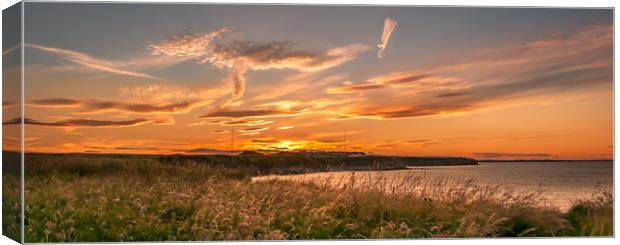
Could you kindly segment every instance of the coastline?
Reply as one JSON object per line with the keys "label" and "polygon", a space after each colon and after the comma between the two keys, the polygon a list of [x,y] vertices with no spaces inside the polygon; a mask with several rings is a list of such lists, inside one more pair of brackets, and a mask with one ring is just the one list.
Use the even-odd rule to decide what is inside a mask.
{"label": "coastline", "polygon": [[344,171],[372,171],[403,170],[409,167],[424,166],[445,166],[468,165],[477,165],[478,161],[472,159],[457,157],[411,157],[389,156],[379,156],[371,155],[350,157],[346,156],[311,156],[299,154],[285,153],[287,154],[259,155],[181,155],[163,156],[159,158],[163,163],[194,162],[225,167],[235,167],[248,168],[257,175],[266,175],[299,174],[315,172]]}
{"label": "coastline", "polygon": [[[282,161],[306,159],[299,156],[273,156],[272,161],[258,161],[266,157],[248,156],[164,156],[145,155],[43,154],[28,153],[25,172],[28,180],[25,187],[30,207],[24,214],[31,220],[54,216],[58,212],[74,214],[75,223],[57,222],[30,222],[25,228],[28,241],[86,241],[204,240],[266,240],[271,233],[254,231],[276,230],[282,239],[330,239],[335,237],[348,238],[387,238],[379,230],[389,231],[392,238],[404,238],[518,236],[608,236],[613,234],[612,207],[613,196],[608,191],[599,198],[576,203],[566,212],[553,208],[540,207],[538,195],[525,195],[504,189],[498,194],[495,189],[465,181],[456,188],[448,182],[428,182],[421,179],[400,180],[387,178],[345,178],[342,186],[337,186],[289,181],[252,181],[253,169],[263,166],[274,172]],[[424,163],[433,158],[391,158],[393,162]],[[18,204],[18,192],[7,192],[7,204]],[[342,233],[343,219],[358,228],[351,233]],[[466,164],[468,160],[442,159],[431,163]],[[309,158],[294,165],[324,163],[329,160]],[[464,221],[482,230],[462,230]],[[46,237],[46,229],[54,231],[62,236]],[[386,191],[385,186],[405,191],[397,193]],[[196,227],[196,230],[174,230],[179,227]],[[253,232],[240,234],[221,235],[246,230]],[[239,214],[247,215],[253,219],[239,219]],[[230,160],[225,164],[216,164],[212,161]],[[10,205],[11,211],[18,211],[18,205]],[[14,220],[16,216],[6,216],[6,220]],[[378,159],[357,157],[348,159]],[[295,226],[289,225],[294,218]],[[423,191],[417,192],[419,186]]]}
{"label": "coastline", "polygon": [[[161,155],[136,154],[74,153],[44,153],[26,152],[26,157],[31,159],[51,157],[77,157],[89,159],[120,158],[138,159],[138,158],[155,160],[167,165],[202,164],[212,167],[239,169],[255,176],[275,174],[279,175],[286,174],[300,174],[314,172],[345,171],[371,171],[402,170],[411,167],[442,166],[478,165],[478,161],[473,159],[461,157],[428,157],[368,155],[358,156],[337,156],[309,155],[294,153],[284,153],[265,155],[254,154],[228,155],[219,154],[207,155],[183,155],[179,154]],[[3,151],[4,155],[14,155],[15,152]]]}

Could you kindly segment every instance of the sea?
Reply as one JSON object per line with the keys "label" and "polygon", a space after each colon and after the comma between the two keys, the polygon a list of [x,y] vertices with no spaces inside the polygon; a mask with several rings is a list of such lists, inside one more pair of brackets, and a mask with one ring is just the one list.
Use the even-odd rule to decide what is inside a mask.
{"label": "sea", "polygon": [[461,180],[453,183],[467,183],[474,182],[481,185],[490,186],[500,186],[519,193],[526,193],[535,192],[544,197],[544,205],[552,206],[564,211],[568,210],[576,201],[589,199],[602,191],[612,191],[614,178],[613,171],[613,161],[575,161],[571,162],[481,162],[477,165],[449,166],[433,166],[413,167],[402,170],[372,171],[346,171],[324,172],[290,175],[267,176],[255,177],[255,180],[276,179],[284,179],[302,181],[319,181],[327,179],[339,179],[346,178],[352,174],[369,178],[378,177],[391,179],[398,182],[415,176],[419,179],[430,181],[437,180]]}

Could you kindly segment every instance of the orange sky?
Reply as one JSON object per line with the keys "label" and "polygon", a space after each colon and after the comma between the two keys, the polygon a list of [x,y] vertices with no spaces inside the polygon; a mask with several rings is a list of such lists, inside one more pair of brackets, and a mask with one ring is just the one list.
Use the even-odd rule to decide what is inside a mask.
{"label": "orange sky", "polygon": [[[268,38],[250,34],[231,16],[229,25],[224,21],[191,33],[168,35],[172,29],[157,35],[147,31],[141,35],[129,35],[122,45],[134,48],[133,52],[103,52],[107,45],[63,45],[62,39],[27,39],[23,47],[26,53],[25,146],[27,151],[47,152],[138,153],[170,154],[227,153],[231,150],[342,150],[401,155],[432,156],[464,156],[479,159],[525,159],[529,158],[598,159],[613,157],[612,25],[603,22],[581,23],[558,27],[550,25],[546,31],[515,33],[512,39],[498,34],[496,43],[487,46],[473,41],[458,49],[427,47],[446,51],[421,57],[404,53],[426,48],[412,46],[422,35],[420,28],[412,30],[407,18],[369,10],[377,17],[374,25],[353,32],[361,32],[347,41],[345,36],[335,36],[333,42],[320,32],[314,33],[316,42],[280,40],[278,29],[268,29]],[[18,120],[13,98],[4,95],[4,132],[15,130]],[[15,81],[17,68],[5,66],[5,81]],[[4,149],[15,149],[17,145],[10,134],[5,133]],[[143,36],[143,42],[126,41]],[[39,22],[33,20],[31,25],[36,29]],[[314,29],[335,27],[317,25]],[[297,32],[289,31],[294,40]],[[444,39],[436,33],[438,42]]]}

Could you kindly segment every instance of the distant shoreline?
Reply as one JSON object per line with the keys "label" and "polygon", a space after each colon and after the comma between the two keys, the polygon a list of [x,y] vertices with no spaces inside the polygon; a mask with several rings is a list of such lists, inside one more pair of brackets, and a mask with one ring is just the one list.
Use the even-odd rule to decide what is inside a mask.
{"label": "distant shoreline", "polygon": [[[65,157],[80,157],[96,159],[101,158],[105,159],[140,158],[151,159],[166,164],[174,165],[187,163],[198,164],[203,164],[215,167],[238,169],[243,169],[255,175],[276,174],[289,174],[315,172],[338,171],[338,170],[347,171],[402,170],[408,167],[447,166],[470,165],[477,165],[478,161],[469,158],[457,157],[413,157],[368,155],[358,156],[321,156],[290,153],[284,153],[267,155],[253,154],[229,155],[159,155],[131,154],[101,154],[79,153],[26,153],[26,158],[44,158],[52,157],[61,159]],[[4,151],[4,157],[12,156],[17,159],[19,153],[11,153]]]}

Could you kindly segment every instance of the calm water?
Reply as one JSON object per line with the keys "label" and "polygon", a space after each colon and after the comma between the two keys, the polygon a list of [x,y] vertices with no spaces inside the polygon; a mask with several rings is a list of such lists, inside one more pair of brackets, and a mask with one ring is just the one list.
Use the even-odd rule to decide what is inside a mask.
{"label": "calm water", "polygon": [[[492,186],[501,185],[516,191],[534,191],[540,188],[550,204],[564,210],[568,209],[573,201],[579,199],[588,199],[597,191],[597,187],[611,190],[613,186],[613,161],[599,161],[597,162],[509,162],[485,162],[478,165],[462,166],[416,167],[408,170],[386,171],[369,171],[355,172],[359,176],[365,176],[379,175],[390,178],[406,178],[412,174],[428,180],[441,179],[451,179],[472,180],[478,183]],[[309,181],[324,179],[327,177],[337,179],[351,174],[351,172],[335,172],[315,173],[300,175],[270,176],[260,177],[256,179],[269,179],[273,178]]]}

